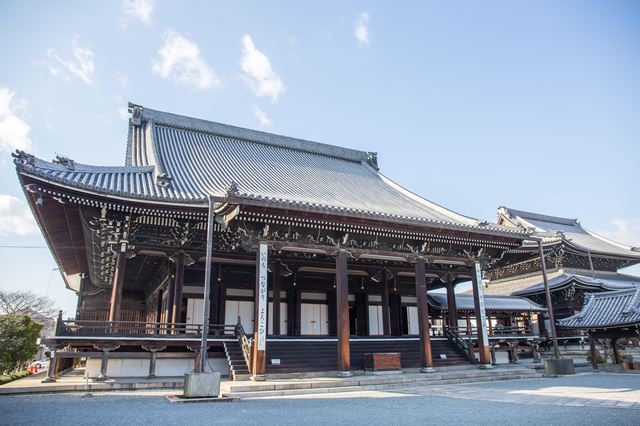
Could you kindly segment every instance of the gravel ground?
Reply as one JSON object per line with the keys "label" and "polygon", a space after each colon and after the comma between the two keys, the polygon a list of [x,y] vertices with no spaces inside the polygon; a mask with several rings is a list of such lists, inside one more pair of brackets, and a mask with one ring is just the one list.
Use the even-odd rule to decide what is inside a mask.
{"label": "gravel ground", "polygon": [[[390,392],[367,392],[316,397],[309,396],[287,399],[259,399],[230,403],[169,404],[158,392],[117,394],[103,393],[90,398],[82,398],[80,394],[0,397],[0,423],[9,425],[36,424],[40,425],[77,424],[106,425],[121,424],[239,424],[276,424],[283,425],[342,424],[348,422],[356,424],[435,424],[510,425],[588,425],[592,424],[625,425],[640,425],[640,410],[636,409],[559,405],[538,405],[447,397],[421,394],[418,390],[406,389]],[[594,397],[606,390],[622,397],[640,389],[640,376],[624,375],[592,374],[556,379],[537,379],[456,385],[448,389],[474,389],[488,396],[498,394],[508,395],[524,391],[539,391],[553,387],[593,388]]]}

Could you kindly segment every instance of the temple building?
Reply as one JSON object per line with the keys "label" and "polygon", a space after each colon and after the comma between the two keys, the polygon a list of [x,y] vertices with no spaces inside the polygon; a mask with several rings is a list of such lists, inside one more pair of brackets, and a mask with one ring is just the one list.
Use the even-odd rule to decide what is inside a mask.
{"label": "temple building", "polygon": [[[617,271],[622,268],[640,263],[640,248],[623,245],[598,235],[582,227],[578,220],[551,216],[500,207],[498,211],[497,224],[530,232],[532,237],[542,241],[554,312],[557,320],[573,316],[583,308],[587,294],[640,288],[640,277],[627,275]],[[520,247],[510,250],[486,272],[485,294],[523,296],[543,306],[547,305],[545,297],[538,242],[531,240],[526,242]]]}
{"label": "temple building", "polygon": [[[89,374],[102,378],[118,375],[178,375],[191,370],[204,332],[210,367],[238,378],[275,372],[334,371],[347,375],[363,368],[364,353],[400,352],[401,367],[430,371],[435,366],[472,362],[491,364],[491,342],[512,338],[525,343],[536,337],[531,322],[545,307],[520,297],[483,297],[483,272],[492,274],[491,292],[499,281],[534,270],[528,247],[521,248],[530,231],[512,223],[492,224],[458,214],[410,192],[380,173],[376,154],[190,118],[131,104],[124,166],[91,166],[61,156],[49,162],[24,152],[13,154],[18,176],[27,199],[68,288],[79,296],[74,318],[59,318],[55,334],[45,340],[58,359],[86,357]],[[640,254],[615,245],[615,255],[592,250],[593,265],[615,278],[616,267],[640,260]],[[562,259],[557,268],[584,266],[584,249],[559,236],[545,244],[559,248],[551,260]],[[211,241],[210,298],[204,299],[207,241]],[[472,280],[472,294],[454,296],[455,284]],[[519,256],[527,266],[504,265],[505,257]],[[446,288],[446,295],[427,294],[427,290]],[[202,328],[203,315],[209,316],[209,327]]]}

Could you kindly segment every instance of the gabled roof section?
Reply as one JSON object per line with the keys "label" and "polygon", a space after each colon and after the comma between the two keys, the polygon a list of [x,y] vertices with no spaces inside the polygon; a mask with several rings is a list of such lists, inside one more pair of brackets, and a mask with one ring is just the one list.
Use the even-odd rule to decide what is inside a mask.
{"label": "gabled roof section", "polygon": [[[596,273],[594,277],[571,273],[564,273],[548,280],[550,290],[555,291],[574,285],[585,290],[608,291],[633,288],[640,288],[640,277],[636,277],[628,275],[613,273],[600,274]],[[539,282],[526,288],[513,292],[513,295],[520,296],[528,296],[544,292],[544,282]]]}
{"label": "gabled roof section", "polygon": [[[546,312],[546,308],[524,297],[509,296],[484,295],[485,310],[492,312]],[[455,294],[457,311],[475,311],[473,296],[468,294]],[[431,303],[433,308],[443,311],[448,311],[447,295],[443,293],[430,293],[429,296],[435,303]]]}
{"label": "gabled roof section", "polygon": [[532,235],[542,237],[544,244],[563,242],[581,251],[597,254],[630,257],[640,259],[640,248],[633,247],[618,243],[596,234],[582,227],[578,220],[546,215],[518,210],[500,206],[498,210],[498,224],[533,231]]}
{"label": "gabled roof section", "polygon": [[621,327],[640,324],[640,287],[601,293],[596,293],[590,294],[582,310],[574,316],[558,321],[561,327],[585,329],[597,329]]}
{"label": "gabled roof section", "polygon": [[77,165],[71,161],[59,165],[43,161],[23,153],[16,160],[19,170],[72,187],[80,188],[100,194],[124,196],[136,200],[148,200],[181,204],[206,205],[208,196],[256,203],[272,207],[292,208],[408,223],[461,228],[475,228],[484,232],[521,237],[527,234],[521,230],[493,225],[453,212],[412,193],[381,174],[378,169],[376,154],[278,135],[167,113],[129,104],[130,118],[125,167],[103,168]]}

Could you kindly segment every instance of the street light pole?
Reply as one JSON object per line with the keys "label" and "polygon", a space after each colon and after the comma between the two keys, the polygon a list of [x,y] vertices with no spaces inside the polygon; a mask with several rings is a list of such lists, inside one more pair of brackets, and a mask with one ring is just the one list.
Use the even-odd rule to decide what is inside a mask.
{"label": "street light pole", "polygon": [[542,242],[542,239],[538,239],[539,254],[540,258],[543,278],[548,311],[552,341],[553,345],[554,359],[560,359],[560,353],[557,340],[555,321],[551,297],[547,276],[546,266]]}

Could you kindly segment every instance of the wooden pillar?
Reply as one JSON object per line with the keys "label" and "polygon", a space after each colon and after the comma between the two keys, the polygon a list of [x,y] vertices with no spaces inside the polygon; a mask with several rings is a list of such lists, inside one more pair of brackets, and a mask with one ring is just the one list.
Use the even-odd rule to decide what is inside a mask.
{"label": "wooden pillar", "polygon": [[382,313],[383,331],[383,335],[387,336],[391,335],[390,313],[389,300],[388,276],[386,270],[383,270],[383,282],[382,305]]}
{"label": "wooden pillar", "polygon": [[108,367],[109,356],[109,352],[113,351],[119,348],[119,345],[109,346],[100,346],[94,345],[95,349],[102,351],[102,355],[100,372],[97,381],[104,381],[109,379],[107,375]]}
{"label": "wooden pillar", "polygon": [[157,355],[157,352],[166,349],[166,346],[160,345],[156,345],[150,344],[152,345],[144,345],[141,347],[145,350],[150,352],[150,360],[148,374],[147,379],[151,379],[156,377],[155,375]]}
{"label": "wooden pillar", "polygon": [[272,302],[272,333],[275,337],[281,335],[280,323],[281,313],[281,279],[280,262],[276,261],[272,267],[273,272],[272,281],[272,291],[273,295]]}
{"label": "wooden pillar", "polygon": [[355,295],[356,324],[356,331],[355,335],[360,336],[366,336],[368,331],[366,327],[366,315],[367,295],[362,291]]}
{"label": "wooden pillar", "polygon": [[421,372],[434,372],[433,366],[430,339],[430,323],[429,318],[425,270],[425,258],[419,255],[416,260],[415,269],[415,282],[417,301],[417,305],[419,325],[419,336],[421,359]]}
{"label": "wooden pillar", "polygon": [[256,272],[255,305],[254,340],[253,346],[252,369],[252,380],[265,380],[264,375],[266,371],[266,337],[267,333],[268,305],[268,248],[267,244],[261,243],[257,252],[256,259]]}
{"label": "wooden pillar", "polygon": [[467,313],[466,318],[466,334],[468,335],[472,334],[472,329],[470,315],[471,314]]}
{"label": "wooden pillar", "polygon": [[170,258],[175,264],[175,275],[173,293],[173,302],[171,318],[170,322],[175,323],[180,323],[182,314],[182,304],[184,280],[184,259],[185,255],[184,251],[180,251]]}
{"label": "wooden pillar", "polygon": [[338,371],[340,375],[347,376],[351,376],[350,367],[350,346],[349,342],[350,334],[349,318],[348,285],[348,277],[347,254],[345,250],[339,249],[336,260],[336,301],[337,323],[338,357]]}
{"label": "wooden pillar", "polygon": [[473,262],[471,272],[472,280],[472,284],[477,332],[477,340],[480,362],[483,366],[487,367],[491,365],[491,361],[487,330],[487,325],[485,308],[483,291],[482,274],[479,262]]}
{"label": "wooden pillar", "polygon": [[454,330],[457,334],[457,329],[458,325],[457,320],[457,308],[453,283],[453,278],[451,274],[446,274],[446,288],[448,311],[448,324],[449,328]]}
{"label": "wooden pillar", "polygon": [[119,321],[121,310],[125,268],[127,255],[127,242],[121,242],[117,254],[116,264],[113,279],[111,300],[110,302],[109,321]]}
{"label": "wooden pillar", "polygon": [[619,364],[620,362],[619,352],[618,350],[617,343],[617,339],[615,338],[611,338],[611,343],[613,355],[613,359],[614,363]]}
{"label": "wooden pillar", "polygon": [[399,336],[402,334],[401,323],[401,298],[399,294],[394,293],[389,296],[391,335],[395,336]]}

